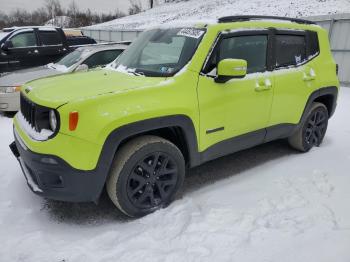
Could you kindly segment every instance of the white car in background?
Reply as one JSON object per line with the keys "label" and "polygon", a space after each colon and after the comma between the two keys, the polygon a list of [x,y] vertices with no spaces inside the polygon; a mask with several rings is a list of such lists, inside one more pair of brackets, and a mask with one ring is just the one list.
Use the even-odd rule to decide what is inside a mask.
{"label": "white car in background", "polygon": [[18,111],[20,107],[20,87],[26,82],[50,76],[64,74],[72,73],[80,71],[85,71],[108,64],[115,60],[127,47],[127,45],[121,44],[102,44],[100,45],[94,45],[81,47],[68,54],[55,63],[50,63],[48,65],[25,69],[3,74],[0,78],[0,112],[2,111],[11,112]]}

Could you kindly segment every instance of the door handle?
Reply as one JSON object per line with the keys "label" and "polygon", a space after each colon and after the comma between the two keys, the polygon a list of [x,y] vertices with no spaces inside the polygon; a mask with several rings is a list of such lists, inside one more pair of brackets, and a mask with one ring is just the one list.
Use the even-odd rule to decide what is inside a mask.
{"label": "door handle", "polygon": [[272,86],[272,84],[270,80],[270,79],[267,78],[262,81],[256,81],[256,84],[255,91],[257,91],[257,92],[270,90]]}
{"label": "door handle", "polygon": [[310,76],[305,74],[303,77],[303,80],[307,82],[307,81],[311,81],[315,80],[315,77],[314,76]]}
{"label": "door handle", "polygon": [[311,68],[310,67],[309,72],[310,73],[304,72],[303,76],[303,80],[306,81],[311,81],[316,79],[316,75],[314,70]]}
{"label": "door handle", "polygon": [[32,53],[32,51],[28,51],[27,54],[39,54],[39,52],[36,48],[35,51],[34,49]]}

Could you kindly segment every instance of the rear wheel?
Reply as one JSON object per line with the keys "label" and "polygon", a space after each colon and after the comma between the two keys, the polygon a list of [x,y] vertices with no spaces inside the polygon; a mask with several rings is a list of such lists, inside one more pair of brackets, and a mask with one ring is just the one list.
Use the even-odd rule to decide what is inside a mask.
{"label": "rear wheel", "polygon": [[315,102],[312,106],[304,122],[300,126],[298,130],[288,139],[290,145],[294,148],[300,151],[305,152],[309,151],[313,146],[319,146],[322,142],[326,132],[328,124],[328,111],[325,105],[321,103]]}
{"label": "rear wheel", "polygon": [[185,174],[185,162],[182,153],[175,145],[168,141],[159,137],[153,136],[144,136],[136,138],[125,144],[117,154],[113,164],[112,170],[107,182],[107,191],[110,198],[117,207],[125,214],[132,217],[140,217],[150,213],[160,208],[165,207],[170,204],[175,197],[183,182]]}

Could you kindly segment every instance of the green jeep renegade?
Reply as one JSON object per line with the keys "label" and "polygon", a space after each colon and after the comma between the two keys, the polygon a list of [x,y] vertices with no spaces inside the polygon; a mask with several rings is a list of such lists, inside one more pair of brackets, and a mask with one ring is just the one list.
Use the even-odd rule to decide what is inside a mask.
{"label": "green jeep renegade", "polygon": [[106,68],[84,73],[47,78],[30,82],[21,88],[21,109],[14,119],[14,130],[15,142],[9,146],[18,159],[29,186],[37,194],[57,200],[81,202],[88,201],[97,202],[105,184],[109,196],[115,205],[128,216],[139,217],[166,206],[174,199],[185,178],[186,168],[190,168],[219,157],[277,139],[287,138],[291,146],[303,152],[321,144],[326,132],[328,120],[335,110],[339,85],[336,66],[331,53],[327,33],[324,29],[306,20],[276,17],[246,16],[223,17],[215,23],[153,29],[145,32],[115,61]]}

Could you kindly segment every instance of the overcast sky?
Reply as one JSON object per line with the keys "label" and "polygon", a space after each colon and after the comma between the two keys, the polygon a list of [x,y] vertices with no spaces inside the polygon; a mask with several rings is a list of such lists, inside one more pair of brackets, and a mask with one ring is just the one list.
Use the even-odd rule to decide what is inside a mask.
{"label": "overcast sky", "polygon": [[[102,12],[106,13],[113,12],[118,9],[125,12],[127,11],[130,4],[130,0],[74,0],[79,7],[79,9],[84,10],[90,8],[94,12]],[[7,13],[14,9],[18,8],[22,8],[31,11],[35,9],[44,5],[45,0],[0,0],[0,10]],[[60,0],[62,6],[67,7],[73,0]],[[141,3],[146,0],[140,0]]]}

